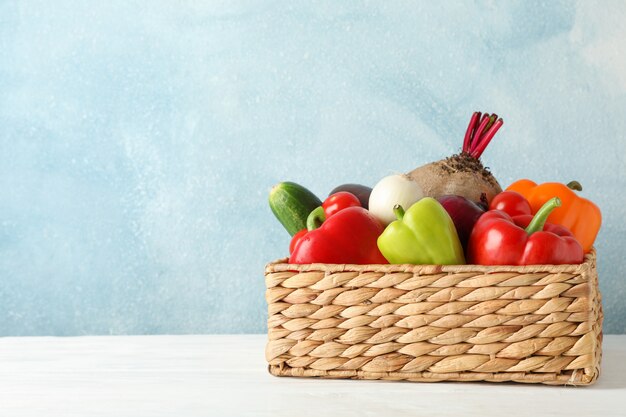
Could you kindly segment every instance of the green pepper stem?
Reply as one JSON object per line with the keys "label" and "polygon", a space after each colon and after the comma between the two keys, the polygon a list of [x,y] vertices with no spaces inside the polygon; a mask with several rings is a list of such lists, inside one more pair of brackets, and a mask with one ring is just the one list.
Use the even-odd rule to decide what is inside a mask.
{"label": "green pepper stem", "polygon": [[326,218],[323,207],[320,206],[316,208],[308,215],[306,223],[307,228],[309,231],[314,230],[320,227],[322,223],[326,220]]}
{"label": "green pepper stem", "polygon": [[561,201],[558,197],[554,197],[547,201],[537,212],[528,226],[525,230],[529,236],[530,235],[538,231],[542,231],[548,217],[553,210],[561,205]]}
{"label": "green pepper stem", "polygon": [[575,191],[582,191],[582,186],[579,182],[574,180],[575,181],[570,181],[567,185],[568,188]]}
{"label": "green pepper stem", "polygon": [[398,220],[402,220],[404,216],[405,212],[405,211],[401,205],[396,204],[393,208],[393,211],[396,216]]}

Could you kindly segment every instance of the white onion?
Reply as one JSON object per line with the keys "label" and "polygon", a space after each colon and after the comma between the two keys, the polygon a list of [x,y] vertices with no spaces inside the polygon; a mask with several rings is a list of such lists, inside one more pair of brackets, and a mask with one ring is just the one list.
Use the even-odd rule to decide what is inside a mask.
{"label": "white onion", "polygon": [[385,177],[376,184],[371,193],[369,201],[369,211],[384,224],[386,225],[397,219],[392,209],[396,205],[401,205],[406,211],[412,205],[423,197],[423,190],[417,183],[413,181],[406,175],[400,174]]}

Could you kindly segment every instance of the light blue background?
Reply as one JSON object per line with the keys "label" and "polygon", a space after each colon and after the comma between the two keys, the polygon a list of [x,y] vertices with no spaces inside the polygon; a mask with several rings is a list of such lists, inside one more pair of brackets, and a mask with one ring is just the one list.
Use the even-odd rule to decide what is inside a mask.
{"label": "light blue background", "polygon": [[273,217],[265,201],[272,185],[285,179],[303,183],[322,197],[338,183],[357,182],[372,185],[384,175],[408,170],[459,151],[469,116],[474,109],[498,112],[506,123],[482,158],[504,186],[523,176],[539,181],[578,179],[604,212],[604,224],[597,243],[608,333],[626,333],[626,208],[626,2],[492,2],[348,2],[0,1],[0,335],[49,335],[157,333],[264,332],[266,320],[263,277],[264,263],[286,255],[289,237]]}

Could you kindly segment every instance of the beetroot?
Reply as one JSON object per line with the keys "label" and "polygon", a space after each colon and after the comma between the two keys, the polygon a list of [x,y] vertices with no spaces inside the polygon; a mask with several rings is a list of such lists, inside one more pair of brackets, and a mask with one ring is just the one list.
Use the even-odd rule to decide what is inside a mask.
{"label": "beetroot", "polygon": [[481,194],[485,194],[489,202],[496,195],[503,190],[498,182],[488,169],[484,167],[479,158],[504,122],[496,114],[488,115],[475,112],[470,121],[465,135],[462,152],[442,160],[419,167],[408,173],[412,180],[422,187],[425,196],[430,196],[435,198],[445,195],[460,195],[471,201],[479,201]]}

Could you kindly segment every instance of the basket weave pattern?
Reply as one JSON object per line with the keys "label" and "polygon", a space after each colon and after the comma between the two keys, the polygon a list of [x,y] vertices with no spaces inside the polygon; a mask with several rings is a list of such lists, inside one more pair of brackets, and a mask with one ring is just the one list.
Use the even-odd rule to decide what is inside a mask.
{"label": "basket weave pattern", "polygon": [[265,273],[269,317],[266,356],[271,374],[282,376],[429,381],[511,381],[561,385],[565,384],[584,385],[593,383],[598,378],[601,355],[602,325],[602,309],[597,277],[595,252],[590,252],[582,265],[482,266],[472,265],[445,266],[423,265],[339,265],[321,264],[293,265],[281,260],[268,264]]}

